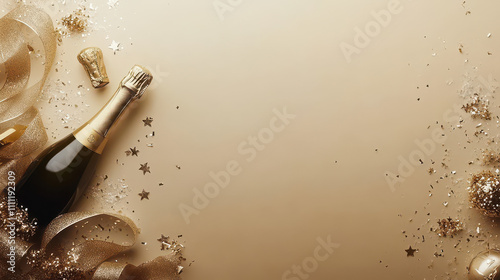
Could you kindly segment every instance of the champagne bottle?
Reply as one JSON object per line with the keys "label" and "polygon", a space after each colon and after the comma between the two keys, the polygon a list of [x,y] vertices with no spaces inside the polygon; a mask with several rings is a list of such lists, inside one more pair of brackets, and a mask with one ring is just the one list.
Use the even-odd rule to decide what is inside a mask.
{"label": "champagne bottle", "polygon": [[133,101],[140,98],[152,80],[152,74],[145,68],[135,65],[121,82],[119,88],[105,106],[89,121],[71,134],[47,148],[36,157],[18,183],[16,189],[16,197],[19,206],[27,209],[30,218],[36,219],[39,226],[44,227],[57,216],[69,210],[72,205],[76,202],[89,183],[95,169],[96,161],[106,145],[109,130],[116,122],[127,106]]}

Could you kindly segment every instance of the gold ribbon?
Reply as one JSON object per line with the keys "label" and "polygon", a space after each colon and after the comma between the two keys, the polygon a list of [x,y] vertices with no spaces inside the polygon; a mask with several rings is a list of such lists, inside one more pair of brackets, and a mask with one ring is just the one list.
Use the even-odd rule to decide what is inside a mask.
{"label": "gold ribbon", "polygon": [[[0,19],[0,63],[5,67],[5,82],[0,91],[0,131],[4,131],[15,125],[23,125],[28,127],[23,136],[13,143],[0,150],[0,174],[4,175],[9,171],[13,171],[17,174],[22,174],[32,159],[30,155],[35,151],[43,147],[47,140],[47,136],[42,122],[37,110],[33,106],[40,94],[54,61],[56,49],[56,36],[51,18],[43,11],[32,6],[21,5]],[[44,49],[44,72],[41,79],[28,87],[28,83],[30,79],[31,62],[26,37],[26,30],[32,30],[40,39]],[[1,176],[0,182],[3,188],[6,184],[5,176]]]}
{"label": "gold ribbon", "polygon": [[[34,252],[43,252],[36,265],[27,272],[12,274],[7,268],[5,260],[10,249],[9,234],[6,230],[0,230],[0,279],[58,279],[72,271],[81,272],[80,279],[105,280],[179,280],[178,266],[182,258],[174,254],[163,256],[137,266],[125,263],[105,262],[110,258],[130,248],[135,244],[139,230],[129,218],[120,215],[99,213],[74,212],[61,215],[51,222],[44,231],[39,251],[33,250],[34,245],[20,238],[16,239],[15,253],[17,263],[23,258],[29,259]],[[6,70],[6,82],[0,90],[0,132],[16,125],[23,125],[27,127],[25,133],[14,142],[0,149],[0,191],[7,186],[7,171],[14,171],[18,180],[32,160],[31,155],[46,144],[47,136],[42,121],[38,112],[33,106],[41,92],[54,60],[56,48],[56,36],[51,18],[44,12],[36,7],[21,5],[0,19],[0,63]],[[65,250],[52,250],[62,244],[67,234],[78,225],[87,224],[97,224],[102,219],[113,220],[119,227],[129,233],[127,243],[117,243],[110,241],[87,239]],[[31,62],[24,31],[27,27],[40,38],[44,49],[44,72],[41,79],[29,87]],[[70,267],[61,264],[56,261],[70,255],[74,261]],[[18,225],[29,227],[28,221],[23,221],[18,217]],[[47,259],[55,260],[51,264]]]}
{"label": "gold ribbon", "polygon": [[[70,253],[76,261],[77,267],[83,274],[92,274],[92,280],[174,280],[180,279],[177,269],[181,261],[178,255],[172,254],[165,256],[161,256],[151,261],[135,266],[130,264],[113,262],[104,262],[110,258],[133,247],[139,234],[139,230],[131,220],[124,216],[113,214],[82,212],[73,212],[61,215],[50,223],[44,233],[41,244],[42,250],[50,250],[51,245],[58,245],[57,238],[64,238],[65,231],[83,224],[98,225],[104,220],[113,221],[116,226],[113,230],[128,233],[128,239],[125,243],[119,244],[111,241],[93,240],[86,240],[81,243],[72,246],[70,250],[67,250],[60,253],[61,257]],[[45,273],[42,271],[37,271],[27,274],[38,276]],[[109,231],[110,229],[103,228],[103,231]]]}

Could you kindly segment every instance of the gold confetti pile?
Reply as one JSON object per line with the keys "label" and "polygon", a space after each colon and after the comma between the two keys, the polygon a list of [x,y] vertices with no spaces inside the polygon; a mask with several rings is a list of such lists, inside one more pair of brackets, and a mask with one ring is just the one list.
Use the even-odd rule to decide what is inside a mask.
{"label": "gold confetti pile", "polygon": [[62,25],[66,27],[70,32],[85,32],[88,26],[88,20],[89,16],[85,13],[86,8],[79,8],[72,13],[62,18],[61,20]]}
{"label": "gold confetti pile", "polygon": [[438,235],[438,236],[443,237],[452,236],[457,233],[463,229],[463,223],[459,220],[453,220],[453,219],[449,217],[450,218],[439,220],[438,219],[438,223],[439,227],[435,230]]}
{"label": "gold confetti pile", "polygon": [[484,152],[483,150],[482,159],[483,165],[500,165],[500,153],[489,150],[485,150]]}
{"label": "gold confetti pile", "polygon": [[470,181],[470,186],[468,187],[469,197],[470,202],[473,208],[479,209],[483,214],[489,217],[500,217],[500,181],[498,180],[498,176],[489,171],[483,171],[473,176]]}
{"label": "gold confetti pile", "polygon": [[37,227],[36,221],[30,221],[27,211],[18,207],[17,204],[13,204],[11,200],[10,208],[9,207],[9,203],[8,196],[3,194],[0,199],[0,227],[3,228],[10,223],[9,217],[11,218],[9,209],[10,210],[14,208],[15,221],[16,237],[17,237],[25,241],[27,241],[36,233]]}
{"label": "gold confetti pile", "polygon": [[474,118],[479,118],[487,120],[491,120],[491,114],[488,108],[488,101],[481,98],[479,96],[476,92],[472,98],[472,102],[465,105],[462,108]]}

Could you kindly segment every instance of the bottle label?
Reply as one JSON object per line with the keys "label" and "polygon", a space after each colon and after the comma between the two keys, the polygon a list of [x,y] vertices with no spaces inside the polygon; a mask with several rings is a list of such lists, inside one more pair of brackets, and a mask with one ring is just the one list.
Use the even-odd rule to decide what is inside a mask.
{"label": "bottle label", "polygon": [[107,139],[98,133],[98,132],[88,125],[86,125],[73,132],[74,137],[83,145],[87,147],[89,149],[99,154],[101,154],[106,143]]}

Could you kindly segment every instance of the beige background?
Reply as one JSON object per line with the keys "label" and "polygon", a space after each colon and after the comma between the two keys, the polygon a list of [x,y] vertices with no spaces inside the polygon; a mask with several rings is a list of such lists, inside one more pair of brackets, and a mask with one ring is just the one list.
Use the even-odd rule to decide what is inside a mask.
{"label": "beige background", "polygon": [[[78,2],[87,8],[92,23],[88,32],[65,37],[58,51],[57,61],[39,105],[52,142],[69,133],[93,115],[108,99],[130,67],[137,63],[148,67],[156,74],[152,87],[121,122],[100,161],[96,179],[87,196],[75,209],[82,210],[119,211],[133,218],[142,230],[138,245],[127,257],[135,265],[164,253],[156,240],[161,234],[175,236],[182,233],[187,261],[183,279],[302,279],[283,276],[292,266],[314,256],[318,238],[328,238],[341,246],[307,276],[311,279],[466,279],[466,266],[474,255],[488,246],[500,245],[496,223],[467,208],[466,189],[469,174],[483,169],[477,158],[485,147],[495,148],[498,131],[496,114],[498,110],[494,90],[498,76],[500,29],[497,21],[500,4],[496,1],[386,1],[350,1],[220,0],[231,8],[219,17],[212,0],[156,1],[120,1],[113,9],[104,0]],[[193,206],[194,189],[202,190],[212,179],[208,173],[222,171],[232,159],[239,163],[242,171],[187,223],[179,210],[181,204]],[[97,46],[103,49],[111,84],[103,90],[93,90],[75,56],[85,46]],[[251,160],[237,149],[240,144],[269,126],[275,111],[284,109],[296,117]],[[397,10],[380,30],[374,29],[369,42],[347,60],[341,49],[342,43],[354,45],[356,30],[374,24],[374,14],[389,6],[396,5]],[[473,91],[489,97],[495,118],[491,121],[472,120],[468,114],[448,112],[464,104]],[[407,159],[421,149],[415,142],[427,139],[436,147],[391,190],[385,175],[388,171],[397,174],[402,158]],[[453,238],[441,238],[429,230],[437,225],[436,221],[449,216],[464,220],[465,230]],[[35,1],[58,20],[78,6],[70,0],[63,1]],[[430,139],[435,128],[446,135],[444,146]],[[15,1],[3,0],[0,9],[2,15],[16,5]],[[135,146],[140,150],[139,157],[127,157],[123,151]],[[115,54],[108,47],[115,39],[123,48]],[[147,161],[152,173],[144,175],[137,169]],[[154,117],[153,128],[143,127],[141,119]],[[143,189],[150,192],[150,199],[141,201],[137,194]],[[420,250],[408,259],[405,250],[409,245]],[[484,128],[489,135],[477,137],[472,134]],[[432,176],[426,171],[432,166],[438,171]],[[463,128],[457,128],[459,114],[463,120]],[[156,136],[146,138],[153,130]]]}

